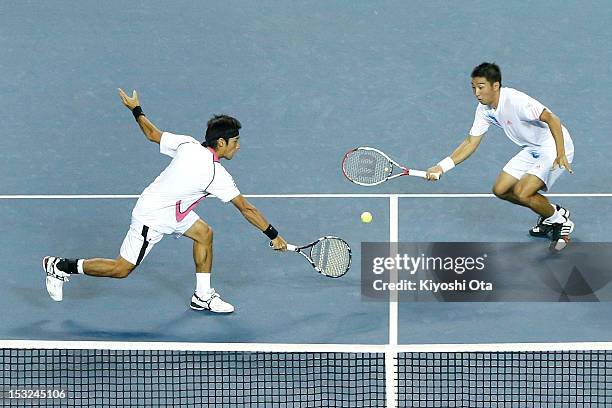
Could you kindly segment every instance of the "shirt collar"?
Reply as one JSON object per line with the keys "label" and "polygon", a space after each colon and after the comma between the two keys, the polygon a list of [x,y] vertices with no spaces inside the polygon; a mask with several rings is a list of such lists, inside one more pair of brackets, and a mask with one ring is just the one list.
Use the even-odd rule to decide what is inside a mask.
{"label": "shirt collar", "polygon": [[219,156],[218,156],[216,151],[212,148],[211,147],[207,147],[208,150],[213,154],[213,158],[214,162],[220,162]]}

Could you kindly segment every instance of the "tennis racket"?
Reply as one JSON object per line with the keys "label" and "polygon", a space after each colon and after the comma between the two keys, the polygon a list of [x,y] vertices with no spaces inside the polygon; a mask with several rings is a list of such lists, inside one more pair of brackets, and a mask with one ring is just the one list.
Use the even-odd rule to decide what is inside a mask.
{"label": "tennis racket", "polygon": [[346,274],[350,268],[352,255],[350,246],[345,241],[340,238],[332,236],[324,236],[307,245],[301,246],[296,246],[291,244],[287,244],[287,250],[297,252],[304,256],[316,271],[327,277],[338,278]]}
{"label": "tennis racket", "polygon": [[[427,178],[427,173],[424,171],[410,169],[399,164],[383,152],[377,149],[369,147],[358,147],[347,152],[344,156],[342,162],[342,169],[344,174],[347,179],[356,184],[364,186],[373,186],[398,177],[405,176],[411,176]],[[440,177],[441,173],[434,173],[436,179]],[[396,168],[400,171],[393,175]]]}

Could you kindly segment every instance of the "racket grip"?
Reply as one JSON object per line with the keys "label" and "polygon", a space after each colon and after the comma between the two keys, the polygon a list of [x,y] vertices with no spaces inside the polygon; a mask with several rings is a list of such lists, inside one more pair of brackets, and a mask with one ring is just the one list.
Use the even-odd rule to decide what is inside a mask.
{"label": "racket grip", "polygon": [[[290,251],[296,251],[297,249],[297,247],[296,246],[291,244],[287,244],[287,250]],[[271,247],[273,247],[273,244],[270,240],[269,245]]]}
{"label": "racket grip", "polygon": [[[427,173],[426,171],[414,170],[409,170],[409,175],[423,178],[427,178]],[[441,174],[440,172],[435,172],[437,173],[430,173],[433,175],[435,180],[437,180],[440,178]]]}
{"label": "racket grip", "polygon": [[417,170],[409,170],[409,175],[423,178],[427,178],[427,174],[425,171]]}

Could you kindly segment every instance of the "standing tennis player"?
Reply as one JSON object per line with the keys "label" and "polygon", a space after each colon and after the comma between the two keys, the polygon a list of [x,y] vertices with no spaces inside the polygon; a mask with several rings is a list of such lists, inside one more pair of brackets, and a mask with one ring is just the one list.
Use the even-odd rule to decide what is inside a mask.
{"label": "standing tennis player", "polygon": [[574,146],[569,133],[555,114],[535,99],[517,90],[502,86],[501,72],[497,64],[485,62],[474,68],[471,75],[472,90],[479,103],[476,110],[474,122],[467,138],[455,149],[453,153],[428,170],[428,180],[436,180],[432,173],[439,172],[445,173],[468,158],[478,148],[483,136],[492,124],[503,130],[509,139],[521,147],[520,151],[507,163],[497,178],[492,190],[496,196],[509,202],[530,208],[540,216],[537,225],[529,231],[532,236],[545,237],[552,233],[551,250],[561,250],[566,246],[574,227],[569,210],[552,203],[538,191],[548,191],[566,168],[572,174],[571,164],[574,154]]}
{"label": "standing tennis player", "polygon": [[195,310],[208,310],[218,313],[232,313],[235,307],[223,300],[211,286],[212,253],[213,231],[193,210],[201,200],[210,195],[214,195],[224,202],[231,202],[251,224],[262,231],[271,241],[274,249],[286,250],[286,242],[256,208],[241,195],[231,176],[220,163],[221,158],[231,160],[239,148],[239,136],[240,122],[234,118],[224,115],[215,116],[208,121],[204,142],[200,143],[192,137],[160,131],[142,112],[136,91],[130,97],[120,88],[119,93],[124,105],[131,110],[143,133],[151,141],[160,145],[160,153],[171,157],[172,161],[158,177],[143,191],[133,210],[131,224],[116,259],[71,259],[48,256],[43,259],[43,267],[46,273],[46,287],[52,299],[60,302],[63,298],[63,285],[71,275],[82,274],[100,277],[125,278],[142,262],[154,245],[166,235],[173,234],[184,235],[193,240],[193,254],[196,276],[196,288],[191,300],[190,307]]}

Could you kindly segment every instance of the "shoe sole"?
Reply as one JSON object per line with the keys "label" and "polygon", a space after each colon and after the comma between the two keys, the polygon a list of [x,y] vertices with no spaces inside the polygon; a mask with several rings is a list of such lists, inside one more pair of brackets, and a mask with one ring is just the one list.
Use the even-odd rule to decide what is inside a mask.
{"label": "shoe sole", "polygon": [[555,252],[559,252],[566,248],[570,242],[569,238],[568,240],[563,239],[559,239],[559,240],[555,242],[551,242],[549,249],[550,251]]}
{"label": "shoe sole", "polygon": [[191,301],[190,308],[197,311],[206,310],[210,310],[202,306],[200,306],[192,302]]}
{"label": "shoe sole", "polygon": [[209,311],[213,313],[219,313],[223,314],[227,313],[231,313],[235,310],[223,311],[215,311],[210,309],[203,306],[201,306],[193,302],[190,303],[190,308],[193,310],[198,311],[202,311],[204,310]]}
{"label": "shoe sole", "polygon": [[531,230],[530,229],[529,234],[530,236],[535,237],[548,237],[550,234],[552,230],[550,230],[546,232],[534,232]]}

